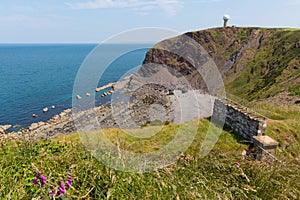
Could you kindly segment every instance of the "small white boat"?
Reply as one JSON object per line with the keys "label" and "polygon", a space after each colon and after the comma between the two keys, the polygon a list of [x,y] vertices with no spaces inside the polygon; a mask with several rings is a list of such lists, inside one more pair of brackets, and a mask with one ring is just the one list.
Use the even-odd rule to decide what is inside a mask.
{"label": "small white boat", "polygon": [[86,93],[86,96],[91,96],[91,94],[90,93]]}
{"label": "small white boat", "polygon": [[76,95],[76,97],[78,100],[82,98],[80,95]]}
{"label": "small white boat", "polygon": [[34,118],[38,117],[38,115],[36,114],[32,114],[33,119]]}
{"label": "small white boat", "polygon": [[48,112],[48,108],[46,107],[44,108],[43,109],[44,114],[46,112]]}
{"label": "small white boat", "polygon": [[52,104],[51,109],[55,109],[55,106],[53,105]]}

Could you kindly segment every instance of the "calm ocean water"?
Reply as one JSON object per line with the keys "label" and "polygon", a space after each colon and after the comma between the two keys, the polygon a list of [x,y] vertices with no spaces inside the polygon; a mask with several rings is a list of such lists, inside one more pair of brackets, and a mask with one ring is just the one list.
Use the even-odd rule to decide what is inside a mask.
{"label": "calm ocean water", "polygon": [[[64,45],[33,44],[35,45],[0,44],[0,125],[8,124],[19,125],[26,127],[34,122],[49,120],[54,115],[59,113],[65,109],[71,107],[73,86],[77,72],[86,57],[97,45],[87,44],[74,45],[70,44]],[[141,45],[132,45],[132,49],[138,49],[120,57],[112,63],[100,81],[100,85],[119,80],[128,70],[141,64],[148,49],[144,48],[140,49]],[[125,44],[120,45],[112,44],[104,54],[112,54],[118,49],[125,48]],[[42,108],[46,107],[50,108],[51,105],[56,105],[56,110],[49,109],[49,113],[42,113]],[[96,95],[98,103],[105,101],[105,98],[100,99],[99,95]],[[32,118],[32,113],[39,114],[38,118]]]}

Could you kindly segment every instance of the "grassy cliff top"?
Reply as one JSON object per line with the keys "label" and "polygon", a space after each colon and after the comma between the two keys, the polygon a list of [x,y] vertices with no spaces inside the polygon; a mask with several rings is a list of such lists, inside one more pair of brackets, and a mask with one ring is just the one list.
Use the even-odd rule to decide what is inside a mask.
{"label": "grassy cliff top", "polygon": [[[73,184],[71,189],[67,190],[65,197],[77,199],[208,199],[218,198],[223,199],[296,199],[300,196],[299,173],[299,161],[292,154],[299,154],[299,142],[293,141],[285,144],[283,137],[277,153],[278,158],[284,161],[284,165],[276,162],[270,165],[266,163],[244,160],[241,154],[248,146],[248,142],[231,132],[223,131],[217,143],[209,155],[203,158],[199,158],[199,150],[206,133],[209,122],[204,119],[200,121],[200,125],[193,143],[187,151],[173,164],[157,171],[140,174],[122,172],[111,169],[94,158],[90,154],[82,143],[78,134],[63,135],[53,140],[45,140],[36,142],[14,141],[3,144],[0,150],[1,161],[0,168],[0,199],[29,199],[43,195],[38,186],[31,184],[35,178],[32,164],[42,171],[47,178],[48,183],[58,181],[65,177],[68,170],[72,165]],[[181,125],[168,124],[154,137],[143,139],[133,139],[118,129],[112,129],[104,131],[107,136],[113,143],[117,144],[117,138],[121,141],[120,145],[122,149],[138,152],[147,152],[156,150],[170,141],[180,126],[188,126],[188,123]],[[153,131],[158,126],[141,128],[141,132]],[[282,125],[272,124],[270,130],[282,129]],[[234,162],[239,162],[241,166],[237,166]],[[43,188],[47,188],[46,184]]]}

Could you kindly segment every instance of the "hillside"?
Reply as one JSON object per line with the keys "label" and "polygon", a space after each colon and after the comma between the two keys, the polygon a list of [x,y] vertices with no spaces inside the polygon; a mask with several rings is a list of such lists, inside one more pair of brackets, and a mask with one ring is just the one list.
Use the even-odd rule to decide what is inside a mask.
{"label": "hillside", "polygon": [[[145,173],[130,173],[116,170],[92,156],[90,148],[100,144],[99,138],[87,138],[86,135],[99,136],[99,130],[67,134],[76,130],[71,117],[64,112],[51,121],[52,130],[41,128],[21,133],[17,137],[7,136],[0,140],[0,199],[177,199],[298,199],[300,195],[299,169],[300,161],[300,109],[299,104],[300,88],[300,49],[300,30],[284,29],[240,28],[233,27],[191,32],[162,42],[154,46],[147,54],[142,68],[127,80],[114,86],[118,89],[128,87],[132,95],[131,108],[134,115],[129,115],[141,128],[132,129],[124,116],[118,119],[111,116],[111,107],[99,107],[94,109],[103,129],[100,131],[118,148],[130,152],[146,154],[163,148],[178,136],[178,129],[189,133],[195,122],[199,123],[195,132],[194,140],[185,152],[178,152],[177,160],[173,164]],[[208,90],[207,86],[194,66],[200,67],[210,59],[211,56],[222,75],[227,93],[253,107],[261,113],[269,117],[266,133],[279,142],[276,152],[277,161],[271,162],[259,162],[243,154],[252,144],[225,126],[213,150],[203,158],[198,155],[210,125],[214,128],[209,119],[202,118],[176,124],[171,122],[163,123],[159,120],[152,120],[144,117],[149,105],[156,103],[162,104],[167,111],[173,88],[187,90],[186,80],[195,89]],[[73,179],[71,187],[67,188],[63,196],[50,193],[61,188],[58,183],[66,182],[69,169]],[[44,177],[47,177],[47,183],[41,187],[32,183],[37,177],[37,169],[42,171]],[[197,51],[195,43],[187,41],[185,37],[191,38],[205,48]],[[177,151],[186,141],[186,134],[180,143],[173,147]],[[129,127],[128,129],[122,127],[112,128],[120,121]],[[111,158],[111,152],[98,152],[105,158]],[[173,53],[162,49],[161,46],[173,48]],[[89,112],[82,116],[86,120],[90,120]],[[55,133],[64,132],[55,138],[49,139]],[[139,81],[151,82],[140,87]],[[45,136],[44,139],[39,139],[34,135]],[[188,54],[199,56],[195,58],[188,57]],[[155,63],[163,65],[162,71]],[[126,107],[121,103],[120,112]],[[187,56],[188,61],[178,55]],[[149,136],[150,132],[152,137],[133,137],[137,136]],[[129,86],[139,87],[137,91]],[[162,82],[167,84],[160,88]],[[90,139],[88,146],[84,143]],[[186,95],[190,92],[185,92],[181,95]],[[162,161],[165,155],[161,154]],[[163,110],[159,106],[158,111]]]}
{"label": "hillside", "polygon": [[[160,42],[164,45],[167,42],[174,44],[171,48],[176,49],[176,45],[181,42],[183,36],[188,36],[201,45],[208,53],[212,57],[223,77],[227,92],[249,100],[254,100],[270,98],[278,95],[279,99],[291,103],[299,103],[300,89],[300,30],[296,29],[276,29],[254,28],[247,28],[229,27],[227,28],[218,28],[200,31],[190,32],[167,41]],[[191,65],[191,61],[187,61],[180,56],[170,52],[160,49],[159,44],[150,49],[143,64],[151,63],[155,63],[167,65],[174,69],[186,78],[194,88],[198,88],[205,89],[205,84],[201,79],[199,74],[195,73],[195,68]],[[153,73],[153,69],[147,69],[147,64],[141,69],[140,74],[149,76],[149,74]],[[185,44],[189,49],[191,44]],[[288,97],[282,99],[282,94]]]}
{"label": "hillside", "polygon": [[[73,184],[62,199],[297,199],[299,195],[299,161],[289,158],[280,150],[277,155],[284,163],[283,165],[277,162],[271,164],[243,159],[242,152],[249,144],[240,137],[229,131],[223,131],[216,145],[210,154],[203,158],[199,158],[199,149],[206,133],[210,121],[202,119],[194,141],[188,150],[182,154],[176,163],[150,173],[129,173],[115,170],[108,167],[94,158],[82,143],[79,134],[64,135],[52,140],[45,140],[36,142],[30,141],[14,141],[3,143],[0,149],[0,156],[2,160],[0,167],[0,199],[42,199],[57,186],[57,181],[65,180],[66,173],[72,165]],[[136,152],[149,152],[160,148],[171,141],[177,131],[182,125],[168,124],[158,134],[150,138],[140,139],[129,136],[119,129],[111,129],[104,132],[114,144],[120,138],[122,149]],[[35,178],[32,164],[42,171],[47,180],[47,184],[40,189],[37,185],[31,184]],[[154,128],[160,129],[160,127],[148,127],[136,131],[141,133],[149,131]],[[239,168],[234,162],[240,162]],[[57,195],[55,199],[61,199]]]}

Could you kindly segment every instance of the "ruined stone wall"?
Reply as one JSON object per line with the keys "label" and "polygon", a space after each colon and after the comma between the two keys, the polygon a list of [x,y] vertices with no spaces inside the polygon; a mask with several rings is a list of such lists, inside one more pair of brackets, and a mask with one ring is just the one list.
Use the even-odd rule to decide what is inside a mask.
{"label": "ruined stone wall", "polygon": [[214,103],[214,107],[213,112],[215,117],[218,119],[218,116],[223,116],[225,115],[221,112],[224,110],[224,106],[226,106],[226,114],[225,125],[229,126],[231,129],[240,134],[245,138],[251,140],[253,136],[262,135],[265,133],[266,126],[266,122],[265,119],[258,117],[253,114],[248,112],[246,108],[232,104],[233,103],[225,103],[222,101],[218,99],[216,99]]}

